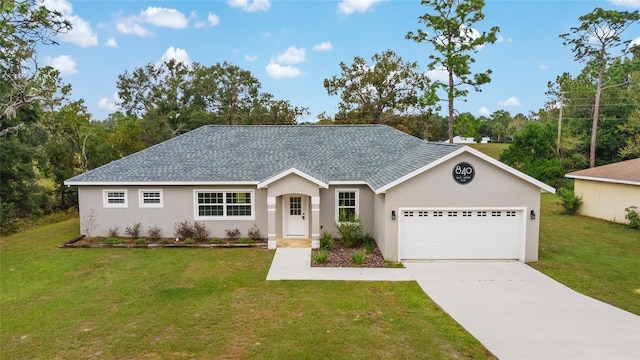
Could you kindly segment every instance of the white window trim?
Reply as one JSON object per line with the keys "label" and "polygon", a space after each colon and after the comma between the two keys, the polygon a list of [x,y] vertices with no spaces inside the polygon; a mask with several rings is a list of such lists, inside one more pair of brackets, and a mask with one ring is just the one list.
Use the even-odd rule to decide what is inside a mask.
{"label": "white window trim", "polygon": [[[128,206],[128,193],[127,189],[103,189],[103,207],[106,208],[127,208]],[[108,197],[107,197],[109,192],[123,192],[124,194],[124,203],[113,204],[108,202]]]}
{"label": "white window trim", "polygon": [[[162,208],[163,206],[164,197],[163,194],[163,190],[159,189],[139,189],[138,193],[139,205],[140,208]],[[144,199],[143,194],[146,193],[152,193],[150,192],[155,192],[159,193],[160,197],[160,202],[158,203],[144,203]]]}
{"label": "white window trim", "polygon": [[[256,201],[255,196],[255,191],[248,189],[193,189],[193,196],[194,218],[196,220],[255,220],[255,205]],[[198,213],[198,193],[223,193],[224,202],[222,203],[224,216],[200,216]],[[226,201],[226,193],[251,193],[251,216],[228,216],[226,208],[227,204]]]}
{"label": "white window trim", "polygon": [[355,194],[355,213],[356,217],[360,218],[359,209],[359,189],[341,188],[335,190],[335,203],[334,210],[335,214],[334,215],[336,224],[337,223],[339,223],[339,193],[348,192],[354,192]]}

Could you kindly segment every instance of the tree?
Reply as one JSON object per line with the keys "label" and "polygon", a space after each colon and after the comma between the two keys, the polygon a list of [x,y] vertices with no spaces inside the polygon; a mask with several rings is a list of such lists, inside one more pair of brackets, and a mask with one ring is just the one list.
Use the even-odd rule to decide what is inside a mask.
{"label": "tree", "polygon": [[368,123],[385,123],[385,114],[406,113],[418,105],[419,92],[426,88],[428,80],[426,76],[417,72],[418,66],[416,62],[406,63],[390,49],[380,54],[374,54],[371,58],[373,64],[369,65],[363,58],[356,56],[353,63],[349,66],[343,62],[339,63],[342,73],[324,81],[324,86],[330,96],[340,94],[341,100],[339,107],[340,114],[335,118],[344,118],[355,117],[356,121]]}
{"label": "tree", "polygon": [[[598,127],[600,99],[604,84],[604,74],[611,62],[617,57],[611,53],[618,50],[622,57],[630,51],[629,44],[631,40],[622,40],[621,35],[632,24],[640,20],[640,15],[638,11],[630,12],[626,11],[604,10],[598,7],[588,14],[579,17],[580,25],[576,27],[572,27],[570,32],[560,35],[565,46],[573,46],[572,51],[576,60],[585,62],[590,69],[596,73],[596,88],[592,120],[589,166],[595,167],[597,133]],[[619,86],[624,84],[608,84],[608,86]]]}
{"label": "tree", "polygon": [[[448,107],[448,130],[449,142],[453,143],[454,129],[454,100],[458,98],[465,98],[468,93],[467,85],[473,87],[475,91],[480,91],[480,86],[491,81],[490,74],[493,72],[489,69],[483,72],[472,74],[471,65],[476,60],[471,56],[485,45],[496,41],[499,27],[493,27],[487,32],[479,33],[474,27],[478,22],[484,19],[483,9],[485,4],[484,0],[422,0],[421,4],[429,7],[429,12],[419,17],[419,21],[432,31],[431,35],[426,31],[419,29],[415,32],[408,32],[405,38],[418,42],[426,41],[432,45],[436,53],[429,55],[430,61],[428,65],[429,70],[444,70],[449,78],[447,83],[437,81],[432,84],[426,95],[425,103],[432,105],[440,101],[447,101]],[[437,95],[438,88],[444,90],[447,95],[445,99],[440,99]]]}
{"label": "tree", "polygon": [[620,150],[620,155],[624,158],[631,158],[640,157],[640,110],[635,110],[631,115],[627,124],[620,125],[620,131],[625,134],[625,145]]}
{"label": "tree", "polygon": [[70,30],[72,25],[67,21],[63,20],[60,12],[50,10],[45,7],[37,0],[17,0],[13,1],[1,1],[0,6],[0,67],[2,74],[0,81],[0,138],[17,131],[24,126],[21,122],[6,127],[7,118],[15,115],[19,109],[30,104],[50,99],[60,88],[58,73],[49,68],[39,69],[35,56],[35,47],[40,44],[46,45],[57,44],[53,39],[56,34]]}

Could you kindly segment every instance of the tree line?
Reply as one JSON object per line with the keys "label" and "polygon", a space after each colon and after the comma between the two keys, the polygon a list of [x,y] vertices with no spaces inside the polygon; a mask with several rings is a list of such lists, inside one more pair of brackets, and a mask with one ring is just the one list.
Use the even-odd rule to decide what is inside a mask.
{"label": "tree line", "polygon": [[[417,19],[424,27],[407,33],[405,38],[431,47],[426,70],[444,70],[448,81],[442,82],[428,78],[417,62],[406,62],[391,49],[365,57],[355,56],[352,63],[340,62],[338,74],[324,80],[323,85],[329,96],[340,96],[339,110],[335,115],[318,114],[314,122],[304,125],[369,123],[388,125],[415,136],[432,141],[452,141],[454,135],[476,138],[489,137],[494,142],[513,142],[501,157],[503,161],[550,184],[561,184],[565,172],[588,166],[588,153],[596,148],[594,164],[603,164],[640,155],[640,121],[639,104],[640,52],[621,37],[622,31],[638,20],[638,12],[609,12],[598,8],[578,20],[581,25],[560,36],[586,67],[575,78],[566,72],[548,84],[549,103],[537,112],[513,115],[503,109],[484,116],[456,112],[455,104],[490,81],[491,69],[473,73],[474,53],[487,44],[495,43],[500,28],[493,26],[486,33],[475,30],[483,18],[484,0],[422,0],[427,12]],[[64,180],[206,124],[248,125],[253,124],[297,125],[302,117],[309,115],[308,107],[294,105],[261,90],[261,84],[250,72],[228,62],[207,65],[169,60],[159,64],[150,63],[121,73],[116,80],[120,109],[101,121],[94,120],[82,100],[70,100],[71,86],[62,82],[59,72],[49,67],[40,67],[36,59],[36,47],[56,44],[54,36],[72,29],[59,13],[48,9],[36,0],[3,1],[0,10],[0,63],[3,75],[0,81],[0,226],[4,229],[17,218],[37,215],[76,206],[76,190],[63,185]],[[603,37],[598,47],[584,36],[598,27],[618,30]],[[446,116],[438,114],[444,104]],[[595,146],[591,145],[595,130]]]}

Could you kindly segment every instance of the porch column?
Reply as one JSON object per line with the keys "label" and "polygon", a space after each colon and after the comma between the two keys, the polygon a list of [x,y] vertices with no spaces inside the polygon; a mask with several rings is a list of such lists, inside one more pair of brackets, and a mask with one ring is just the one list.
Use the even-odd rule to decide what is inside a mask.
{"label": "porch column", "polygon": [[267,220],[268,220],[267,224],[268,226],[267,230],[268,240],[268,249],[274,249],[277,247],[276,232],[276,197],[268,196],[267,199],[267,208],[268,216]]}
{"label": "porch column", "polygon": [[319,242],[320,232],[320,196],[311,196],[311,228],[312,248],[319,248],[320,244]]}

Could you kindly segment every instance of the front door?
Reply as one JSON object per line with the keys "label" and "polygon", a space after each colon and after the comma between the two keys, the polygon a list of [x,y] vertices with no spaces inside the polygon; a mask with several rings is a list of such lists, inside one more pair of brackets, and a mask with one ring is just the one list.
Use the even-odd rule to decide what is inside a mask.
{"label": "front door", "polygon": [[295,195],[285,195],[283,198],[283,203],[284,207],[283,211],[284,217],[284,237],[293,238],[297,237],[302,238],[308,238],[308,217],[309,219],[307,196],[293,194]]}

